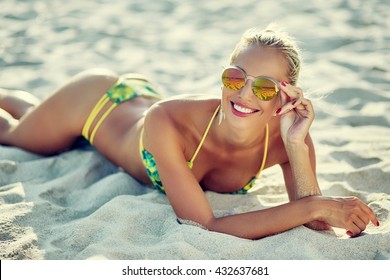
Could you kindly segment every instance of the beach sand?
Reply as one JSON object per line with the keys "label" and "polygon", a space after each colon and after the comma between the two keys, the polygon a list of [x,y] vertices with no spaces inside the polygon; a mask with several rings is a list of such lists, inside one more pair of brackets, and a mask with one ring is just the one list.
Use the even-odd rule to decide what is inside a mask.
{"label": "beach sand", "polygon": [[[252,26],[264,27],[271,22],[276,22],[297,38],[303,53],[304,61],[300,84],[305,91],[311,95],[318,114],[310,132],[316,146],[318,179],[324,195],[357,196],[373,208],[381,224],[378,228],[370,224],[361,236],[349,239],[344,230],[336,229],[332,232],[317,232],[301,226],[283,233],[253,241],[208,231],[189,225],[179,225],[166,197],[154,190],[143,186],[108,161],[92,148],[85,145],[55,156],[43,157],[12,147],[0,146],[0,259],[154,259],[305,259],[364,259],[390,259],[390,38],[390,4],[387,0],[359,1],[265,1],[243,0],[209,1],[203,0],[181,1],[102,0],[90,1],[11,1],[0,3],[0,87],[24,89],[43,99],[73,75],[85,69],[97,67],[109,68],[119,73],[138,71],[151,77],[168,96],[186,93],[201,93],[220,94],[220,72],[243,31]],[[206,194],[217,216],[262,209],[288,202],[280,167],[273,167],[263,173],[254,191],[247,195],[225,195],[210,192]]]}

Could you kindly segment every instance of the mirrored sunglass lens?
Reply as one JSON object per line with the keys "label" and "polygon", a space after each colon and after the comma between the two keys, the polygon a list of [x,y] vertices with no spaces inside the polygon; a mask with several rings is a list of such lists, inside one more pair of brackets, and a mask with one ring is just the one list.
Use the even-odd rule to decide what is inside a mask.
{"label": "mirrored sunglass lens", "polygon": [[237,69],[227,68],[229,69],[225,69],[222,75],[222,82],[225,87],[233,90],[237,90],[241,89],[244,85],[245,81],[245,78],[242,72]]}
{"label": "mirrored sunglass lens", "polygon": [[257,78],[253,84],[253,91],[256,96],[260,99],[266,101],[268,101],[275,97],[278,91],[277,85],[272,81],[266,78]]}

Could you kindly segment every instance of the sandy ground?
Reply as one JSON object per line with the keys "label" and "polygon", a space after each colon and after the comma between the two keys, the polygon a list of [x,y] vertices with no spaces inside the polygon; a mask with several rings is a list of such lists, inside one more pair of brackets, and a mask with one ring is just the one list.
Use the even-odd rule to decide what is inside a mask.
{"label": "sandy ground", "polygon": [[[304,55],[304,66],[300,84],[313,98],[318,116],[311,130],[317,152],[318,177],[324,195],[358,196],[373,208],[380,220],[381,227],[369,226],[363,235],[350,239],[344,231],[335,229],[334,233],[313,231],[302,226],[274,236],[252,241],[203,230],[193,226],[178,224],[166,197],[152,189],[146,188],[114,166],[93,149],[85,146],[51,157],[42,157],[11,147],[0,146],[0,259],[379,259],[390,259],[390,65],[390,4],[386,0],[360,1],[260,1],[249,0],[205,1],[139,1],[75,1],[17,1],[8,0],[0,2],[0,87],[28,90],[43,99],[75,73],[93,67],[105,67],[119,72],[138,71],[150,76],[168,96],[184,93],[207,93],[220,95],[220,67],[226,65],[229,54],[243,31],[252,26],[264,27],[271,21],[277,22],[298,39]],[[253,192],[244,196],[223,195],[209,192],[207,196],[217,216],[266,208],[286,202],[287,198],[280,169],[276,167],[265,171]]]}

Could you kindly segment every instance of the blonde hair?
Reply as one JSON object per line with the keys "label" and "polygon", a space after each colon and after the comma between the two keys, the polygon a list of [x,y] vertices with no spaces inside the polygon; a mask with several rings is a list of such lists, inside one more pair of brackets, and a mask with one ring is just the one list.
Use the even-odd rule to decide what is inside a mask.
{"label": "blonde hair", "polygon": [[301,66],[301,59],[299,50],[296,44],[294,39],[289,35],[281,30],[276,24],[269,24],[266,29],[260,30],[256,28],[252,28],[248,30],[242,35],[241,39],[236,46],[232,53],[230,57],[230,64],[232,64],[242,50],[249,46],[256,45],[267,47],[272,47],[280,50],[285,57],[288,64],[288,71],[287,75],[289,79],[289,83],[296,85],[298,80]]}

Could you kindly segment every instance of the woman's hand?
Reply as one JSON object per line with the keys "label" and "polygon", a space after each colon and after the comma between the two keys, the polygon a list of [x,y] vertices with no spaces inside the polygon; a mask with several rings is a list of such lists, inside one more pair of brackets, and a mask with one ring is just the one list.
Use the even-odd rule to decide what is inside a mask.
{"label": "woman's hand", "polygon": [[278,115],[282,118],[280,119],[281,129],[281,135],[285,145],[291,143],[303,143],[315,116],[313,107],[309,99],[304,98],[303,93],[301,88],[290,85],[286,82],[283,81],[281,91],[281,101],[282,105],[280,109],[277,110],[276,115]]}
{"label": "woman's hand", "polygon": [[335,197],[313,196],[306,198],[314,201],[316,209],[315,220],[322,221],[331,226],[346,229],[346,233],[351,236],[356,236],[363,232],[370,221],[375,225],[379,227],[379,222],[373,210],[359,199],[355,197]]}

